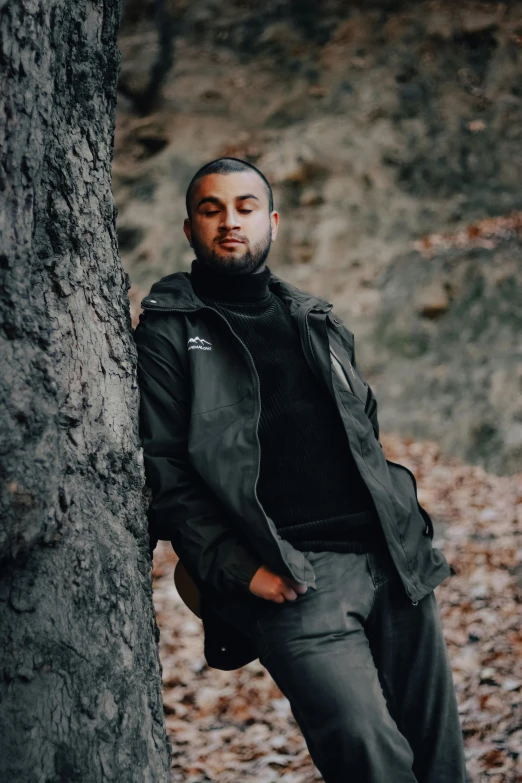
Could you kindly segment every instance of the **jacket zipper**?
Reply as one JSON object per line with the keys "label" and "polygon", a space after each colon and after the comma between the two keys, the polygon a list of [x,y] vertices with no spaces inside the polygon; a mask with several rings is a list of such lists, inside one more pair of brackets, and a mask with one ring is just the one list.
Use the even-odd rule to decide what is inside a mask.
{"label": "jacket zipper", "polygon": [[[261,447],[258,433],[258,429],[261,413],[260,379],[251,354],[249,350],[245,344],[237,334],[223,315],[216,309],[207,305],[190,309],[151,307],[142,306],[143,310],[170,312],[195,312],[196,310],[207,309],[216,313],[226,324],[232,333],[241,344],[249,358],[256,377],[256,387],[259,410],[255,430],[258,447],[258,462],[257,473],[254,485],[254,497],[265,519],[268,528],[274,540],[278,543],[276,538],[271,530],[268,522],[268,518],[258,497],[257,492],[257,486],[260,474],[261,456]],[[287,562],[287,566],[292,573],[292,571]],[[294,576],[295,581],[301,581]],[[308,585],[311,583],[304,582]]]}

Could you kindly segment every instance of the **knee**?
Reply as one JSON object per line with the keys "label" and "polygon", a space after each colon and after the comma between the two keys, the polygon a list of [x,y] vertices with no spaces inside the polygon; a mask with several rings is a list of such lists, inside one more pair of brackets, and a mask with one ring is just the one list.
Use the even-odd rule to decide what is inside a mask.
{"label": "knee", "polygon": [[330,746],[338,748],[349,748],[351,753],[357,752],[362,752],[378,731],[378,723],[371,720],[367,713],[353,714],[347,714],[346,711],[339,711],[333,713],[331,718],[325,722],[321,730],[321,734]]}

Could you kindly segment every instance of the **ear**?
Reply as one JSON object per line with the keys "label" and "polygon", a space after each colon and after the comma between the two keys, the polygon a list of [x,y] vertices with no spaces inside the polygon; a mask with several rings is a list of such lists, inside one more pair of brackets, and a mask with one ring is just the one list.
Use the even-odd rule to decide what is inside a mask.
{"label": "ear", "polygon": [[271,229],[272,229],[271,235],[271,239],[273,242],[276,238],[278,229],[279,219],[279,215],[277,211],[273,211],[270,216]]}
{"label": "ear", "polygon": [[192,233],[191,222],[189,218],[185,218],[183,226],[183,229],[189,243],[190,247],[193,247],[192,242]]}

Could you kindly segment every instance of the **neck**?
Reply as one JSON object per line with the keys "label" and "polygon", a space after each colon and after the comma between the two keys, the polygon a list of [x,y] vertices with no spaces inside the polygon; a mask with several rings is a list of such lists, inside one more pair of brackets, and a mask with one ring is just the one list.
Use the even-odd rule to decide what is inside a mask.
{"label": "neck", "polygon": [[255,273],[228,275],[208,268],[196,259],[192,262],[190,279],[196,295],[218,301],[258,301],[268,298],[270,294],[268,283],[271,273],[269,268],[264,264]]}

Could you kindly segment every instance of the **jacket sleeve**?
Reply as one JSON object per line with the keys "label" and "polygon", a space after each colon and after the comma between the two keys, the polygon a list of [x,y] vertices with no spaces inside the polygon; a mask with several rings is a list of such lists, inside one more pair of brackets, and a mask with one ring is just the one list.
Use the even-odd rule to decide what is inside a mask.
{"label": "jacket sleeve", "polygon": [[226,524],[226,511],[190,463],[188,453],[188,437],[190,414],[190,396],[187,372],[165,324],[165,319],[146,315],[141,320],[134,333],[138,354],[138,381],[140,392],[139,432],[143,448],[146,482],[153,496],[148,510],[149,532],[152,549],[158,540],[170,540],[177,554],[200,589],[206,586],[224,595],[248,591],[250,580],[262,563],[232,527]]}

